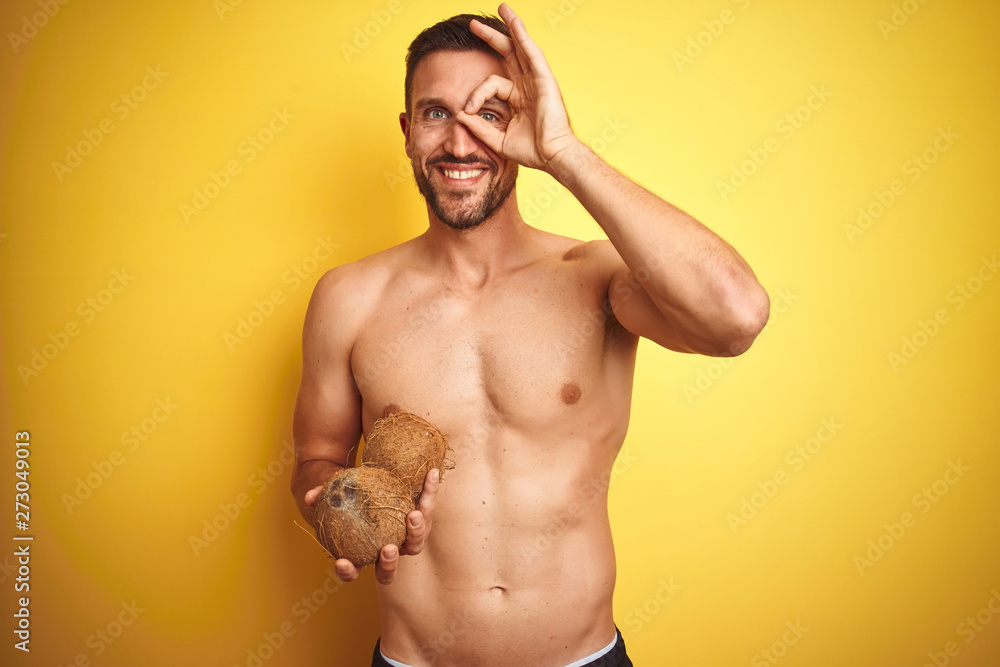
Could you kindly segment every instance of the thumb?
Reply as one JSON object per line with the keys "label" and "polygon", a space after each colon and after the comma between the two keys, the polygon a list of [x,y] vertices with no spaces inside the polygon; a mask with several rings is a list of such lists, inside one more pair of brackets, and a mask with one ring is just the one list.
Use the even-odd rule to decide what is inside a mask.
{"label": "thumb", "polygon": [[306,492],[304,496],[304,502],[307,507],[314,507],[316,500],[324,487],[321,485],[313,488]]}

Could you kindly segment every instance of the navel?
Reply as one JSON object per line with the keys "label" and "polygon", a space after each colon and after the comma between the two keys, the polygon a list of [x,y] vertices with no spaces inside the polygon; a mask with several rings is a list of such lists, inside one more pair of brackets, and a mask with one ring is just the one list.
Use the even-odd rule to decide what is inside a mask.
{"label": "navel", "polygon": [[567,404],[574,404],[580,399],[581,391],[578,385],[574,383],[566,383],[562,387],[560,393],[562,401]]}

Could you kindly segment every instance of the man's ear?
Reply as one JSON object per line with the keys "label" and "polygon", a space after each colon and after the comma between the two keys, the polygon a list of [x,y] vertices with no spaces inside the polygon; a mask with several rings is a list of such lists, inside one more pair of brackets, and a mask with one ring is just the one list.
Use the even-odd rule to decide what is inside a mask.
{"label": "man's ear", "polygon": [[409,131],[409,120],[405,112],[400,112],[399,118],[400,126],[405,138],[405,149],[407,157],[411,157],[409,143],[410,136]]}

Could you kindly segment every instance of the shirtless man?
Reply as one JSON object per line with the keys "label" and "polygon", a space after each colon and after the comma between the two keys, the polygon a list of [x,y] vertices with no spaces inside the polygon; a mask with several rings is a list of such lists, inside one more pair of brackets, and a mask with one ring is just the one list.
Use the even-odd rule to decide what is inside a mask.
{"label": "shirtless man", "polygon": [[[616,567],[607,507],[607,477],[626,436],[637,342],[641,335],[670,350],[727,357],[745,352],[768,319],[769,298],[746,263],[733,248],[693,218],[624,177],[577,139],[570,125],[557,82],[520,18],[504,4],[498,18],[456,16],[423,32],[408,49],[406,110],[399,118],[418,186],[427,201],[429,228],[415,239],[327,272],[318,282],[307,312],[303,338],[303,375],[295,413],[296,467],[291,486],[303,516],[310,520],[318,490],[337,470],[354,464],[351,454],[377,418],[400,407],[420,415],[448,434],[455,466],[439,484],[430,470],[417,509],[408,516],[404,547],[384,546],[375,569],[382,631],[372,665],[562,667],[570,664],[630,665],[611,613]],[[575,195],[610,239],[584,242],[536,230],[522,221],[514,192],[518,165],[544,170]],[[344,558],[334,564],[341,579],[356,580],[358,570]]]}

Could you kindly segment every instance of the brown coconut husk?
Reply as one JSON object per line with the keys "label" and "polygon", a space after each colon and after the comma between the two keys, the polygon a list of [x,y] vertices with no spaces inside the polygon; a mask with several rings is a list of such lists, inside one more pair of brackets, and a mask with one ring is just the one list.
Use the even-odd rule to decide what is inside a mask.
{"label": "brown coconut husk", "polygon": [[415,507],[407,485],[391,472],[371,466],[343,469],[325,485],[315,503],[314,521],[319,542],[335,558],[346,558],[359,568],[376,563],[382,547],[390,543],[401,546],[406,537],[405,517]]}
{"label": "brown coconut husk", "polygon": [[446,459],[449,448],[447,438],[436,427],[417,415],[404,411],[398,411],[375,421],[367,437],[362,457],[363,464],[376,466],[393,472],[409,486],[412,498],[416,501],[422,491],[427,471],[438,468],[442,479],[445,469],[454,468],[454,464]]}

